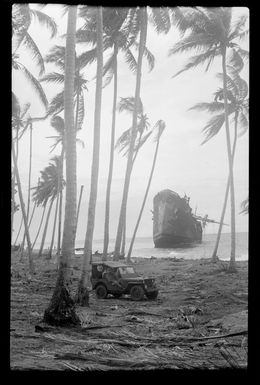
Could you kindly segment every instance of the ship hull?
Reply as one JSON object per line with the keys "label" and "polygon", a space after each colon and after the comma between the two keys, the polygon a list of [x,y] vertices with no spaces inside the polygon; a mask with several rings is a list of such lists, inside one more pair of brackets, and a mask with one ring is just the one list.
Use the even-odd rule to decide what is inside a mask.
{"label": "ship hull", "polygon": [[163,190],[154,197],[153,224],[153,237],[155,248],[174,248],[183,245],[187,245],[202,242],[202,227],[200,221],[196,220],[192,213],[189,203],[186,199],[182,198],[176,193],[170,190]]}
{"label": "ship hull", "polygon": [[161,234],[154,237],[154,247],[157,248],[172,248],[177,247],[186,246],[190,245],[194,243],[200,243],[201,239],[188,238],[186,237],[170,235],[165,235]]}

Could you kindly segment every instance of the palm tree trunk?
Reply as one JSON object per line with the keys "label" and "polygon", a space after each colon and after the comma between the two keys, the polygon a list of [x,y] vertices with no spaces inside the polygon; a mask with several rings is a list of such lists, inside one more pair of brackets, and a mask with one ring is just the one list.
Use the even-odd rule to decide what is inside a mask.
{"label": "palm tree trunk", "polygon": [[235,195],[234,188],[233,169],[230,138],[229,123],[228,111],[227,96],[227,85],[226,62],[226,48],[223,49],[222,58],[223,80],[224,101],[225,109],[225,119],[226,133],[227,147],[229,167],[230,189],[231,213],[231,250],[229,268],[229,272],[233,272],[236,271],[235,257],[236,249],[236,244],[235,221]]}
{"label": "palm tree trunk", "polygon": [[32,245],[32,249],[33,251],[36,242],[38,238],[42,225],[44,217],[44,216],[46,209],[47,205],[44,205],[43,211],[39,227],[34,241]]}
{"label": "palm tree trunk", "polygon": [[94,128],[94,133],[93,154],[92,161],[91,182],[91,186],[88,211],[88,220],[85,240],[84,249],[84,255],[81,276],[78,287],[77,297],[76,299],[79,304],[83,306],[88,306],[88,278],[91,261],[93,236],[95,220],[95,213],[97,194],[98,183],[99,161],[100,139],[100,128],[101,112],[102,90],[103,60],[103,26],[102,7],[98,6],[97,9],[97,65],[96,86],[95,105]]}
{"label": "palm tree trunk", "polygon": [[145,193],[143,201],[139,215],[137,221],[132,238],[127,256],[126,260],[128,261],[126,262],[130,262],[131,255],[135,239],[136,235],[141,219],[142,215],[145,205],[150,187],[154,171],[157,157],[159,147],[160,139],[159,137],[158,139],[155,151],[152,167],[150,174],[150,175]]}
{"label": "palm tree trunk", "polygon": [[49,221],[50,216],[54,200],[52,199],[51,199],[47,215],[44,229],[41,243],[40,248],[38,253],[38,257],[41,257],[43,250],[46,237]]}
{"label": "palm tree trunk", "polygon": [[79,319],[75,312],[74,303],[70,295],[71,259],[74,254],[75,230],[76,226],[77,192],[76,155],[76,131],[74,125],[74,111],[73,98],[74,90],[75,68],[76,27],[77,17],[77,6],[70,6],[68,12],[68,16],[66,40],[65,67],[64,105],[65,127],[65,141],[66,163],[66,192],[65,213],[62,244],[62,251],[59,260],[59,265],[58,276],[52,298],[49,305],[44,314],[44,321],[50,324],[60,325],[79,324]]}
{"label": "palm tree trunk", "polygon": [[23,217],[22,215],[21,219],[18,232],[15,240],[14,245],[16,245],[16,243],[20,234],[23,222]]}
{"label": "palm tree trunk", "polygon": [[114,256],[115,260],[119,258],[121,241],[122,237],[123,223],[125,222],[127,201],[132,167],[132,160],[133,158],[135,141],[137,133],[137,122],[138,108],[138,104],[140,97],[141,80],[141,76],[142,62],[147,33],[147,10],[145,7],[141,9],[142,15],[142,22],[140,36],[140,40],[138,56],[137,69],[136,80],[135,99],[132,125],[131,140],[129,148],[127,163],[123,193],[120,212],[119,220],[115,245]]}
{"label": "palm tree trunk", "polygon": [[15,178],[14,173],[15,175],[14,169],[13,167],[12,184],[11,188],[12,190],[12,194],[11,199],[12,199],[11,216],[11,244],[12,246],[13,230],[14,232],[13,225],[14,214],[15,204],[14,198],[15,194]]}
{"label": "palm tree trunk", "polygon": [[122,236],[121,245],[120,252],[120,256],[123,257],[124,257],[125,253],[126,239],[126,214],[125,216],[125,220],[123,225]]}
{"label": "palm tree trunk", "polygon": [[61,157],[61,162],[60,167],[61,167],[59,175],[58,183],[59,199],[59,208],[58,227],[58,231],[57,250],[57,255],[58,259],[60,257],[61,245],[61,232],[62,214],[62,208],[63,194],[63,190],[61,187],[61,185],[63,177],[63,172],[64,154],[64,145],[62,146]]}
{"label": "palm tree trunk", "polygon": [[30,218],[29,223],[29,229],[31,224],[31,223],[34,216],[35,211],[36,207],[36,203],[35,201],[33,208]]}
{"label": "palm tree trunk", "polygon": [[75,121],[74,123],[75,131],[77,131],[78,115],[79,109],[79,92],[77,89],[76,102],[76,108]]}
{"label": "palm tree trunk", "polygon": [[[228,198],[230,186],[230,178],[228,175],[228,177],[225,194],[224,203],[222,210],[219,228],[213,253],[211,258],[213,262],[217,262],[219,259],[217,255],[218,248],[220,240],[223,225],[225,214]],[[232,153],[232,164],[234,164],[234,159],[236,146],[237,138],[237,130],[238,118],[238,114],[236,111],[235,118],[235,122],[234,139]]]}
{"label": "palm tree trunk", "polygon": [[[31,177],[32,159],[32,123],[30,123],[30,137],[29,154],[29,168],[28,185],[28,191],[27,208],[27,218],[29,218],[30,206],[31,185]],[[24,234],[22,244],[22,255],[23,254],[24,249],[24,245],[26,236],[24,232]],[[21,258],[22,256],[21,254]]]}
{"label": "palm tree trunk", "polygon": [[114,90],[113,101],[112,124],[111,132],[110,151],[110,156],[109,171],[107,183],[106,196],[105,218],[104,231],[104,240],[102,260],[105,261],[107,258],[107,254],[109,242],[109,230],[110,208],[110,201],[111,187],[113,171],[114,158],[115,136],[116,114],[117,92],[117,44],[115,44],[114,47],[115,62],[114,71]]}
{"label": "palm tree trunk", "polygon": [[83,190],[84,189],[84,185],[81,185],[81,187],[79,199],[77,211],[76,222],[76,229],[75,234],[77,234],[77,228],[79,216],[81,202]]}
{"label": "palm tree trunk", "polygon": [[15,170],[16,177],[20,202],[23,218],[26,233],[26,237],[28,246],[28,248],[29,270],[30,274],[34,274],[35,270],[35,269],[32,257],[31,248],[31,244],[29,231],[26,214],[24,202],[22,192],[20,178],[18,169],[17,164],[17,160],[14,147],[12,142],[12,154]]}
{"label": "palm tree trunk", "polygon": [[48,259],[51,259],[52,255],[52,252],[54,241],[56,227],[57,217],[58,210],[59,198],[59,194],[57,194],[56,201],[55,213],[54,218],[53,228],[51,242],[48,254]]}

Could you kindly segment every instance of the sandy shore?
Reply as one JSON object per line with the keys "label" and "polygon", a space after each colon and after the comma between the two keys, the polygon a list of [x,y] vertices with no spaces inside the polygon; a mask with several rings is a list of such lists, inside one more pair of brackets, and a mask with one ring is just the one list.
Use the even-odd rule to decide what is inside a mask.
{"label": "sandy shore", "polygon": [[[40,324],[44,312],[51,298],[57,275],[56,264],[43,258],[35,260],[37,272],[31,279],[27,276],[28,260],[19,262],[13,253],[12,258],[11,296],[11,365],[12,369],[67,370],[107,370],[183,368],[207,368],[246,367],[247,359],[247,311],[248,289],[248,261],[237,262],[237,274],[227,273],[228,262],[212,264],[209,260],[157,259],[138,258],[133,261],[136,271],[146,276],[155,277],[159,293],[157,300],[134,302],[128,298],[97,300],[94,292],[90,292],[90,308],[77,308],[82,323],[80,328],[67,329],[44,326],[36,331],[35,326]],[[76,290],[81,266],[81,256],[75,256],[73,263],[73,294]]]}

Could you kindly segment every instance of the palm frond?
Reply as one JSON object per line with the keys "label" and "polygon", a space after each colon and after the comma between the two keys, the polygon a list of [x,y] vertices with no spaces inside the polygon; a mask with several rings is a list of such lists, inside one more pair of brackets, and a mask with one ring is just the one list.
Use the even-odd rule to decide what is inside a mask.
{"label": "palm frond", "polygon": [[94,45],[92,46],[96,45],[97,41],[97,34],[95,30],[91,30],[89,29],[89,25],[86,24],[76,32],[76,39],[77,43],[88,43]]}
{"label": "palm frond", "polygon": [[150,19],[155,28],[156,32],[158,33],[162,33],[167,34],[169,31],[171,27],[171,22],[168,8],[166,7],[152,7],[151,10],[151,15]]}
{"label": "palm frond", "polygon": [[247,197],[243,202],[242,200],[240,207],[241,205],[241,210],[240,214],[248,214],[249,210],[249,198]]}
{"label": "palm frond", "polygon": [[78,138],[76,139],[76,143],[80,144],[83,149],[85,148],[85,144],[84,141]]}
{"label": "palm frond", "polygon": [[164,121],[162,120],[158,120],[154,126],[152,130],[153,131],[157,130],[157,131],[154,141],[157,142],[160,138],[162,134],[166,127],[166,125]]}
{"label": "palm frond", "polygon": [[189,33],[194,32],[202,32],[202,30],[206,30],[204,28],[207,19],[203,13],[201,11],[201,17],[198,17],[199,10],[195,8],[189,7],[175,7],[170,9],[172,22],[174,26],[176,26],[182,37],[188,31]]}
{"label": "palm frond", "polygon": [[110,69],[110,68],[114,66],[115,58],[115,56],[114,51],[107,60],[103,67],[103,77]]}
{"label": "palm frond", "polygon": [[236,22],[231,28],[231,31],[228,37],[230,41],[240,36],[241,33],[245,31],[242,30],[244,29],[248,19],[249,18],[245,15],[243,15],[239,17],[239,18]]}
{"label": "palm frond", "polygon": [[28,52],[31,53],[33,60],[35,59],[38,67],[39,67],[39,75],[41,76],[45,71],[44,61],[39,49],[35,42],[32,38],[28,32],[27,31],[24,35],[24,37],[22,43],[27,49],[28,47]]}
{"label": "palm frond", "polygon": [[52,100],[50,101],[47,112],[47,116],[54,115],[52,114],[57,114],[64,110],[64,91],[62,91],[55,96],[54,96]]}
{"label": "palm frond", "polygon": [[203,127],[202,132],[207,136],[201,144],[205,144],[208,141],[213,137],[218,134],[225,121],[225,115],[224,113],[215,116],[211,118],[204,128]]}
{"label": "palm frond", "polygon": [[235,72],[233,71],[240,73],[244,66],[244,63],[240,55],[237,51],[238,50],[232,49],[231,52],[230,56],[228,58],[228,63],[227,65],[229,69],[229,72]]}
{"label": "palm frond", "polygon": [[79,68],[83,68],[84,67],[87,65],[89,65],[95,61],[97,56],[97,49],[95,48],[92,49],[82,53],[78,57]]}
{"label": "palm frond", "polygon": [[134,148],[135,153],[137,150],[138,152],[140,148],[146,143],[147,139],[151,136],[152,132],[152,130],[150,131],[146,134],[142,136],[140,140],[138,140]]}
{"label": "palm frond", "polygon": [[212,114],[222,111],[224,111],[224,103],[220,103],[220,102],[215,101],[213,102],[204,102],[198,103],[188,109],[189,110],[206,111]]}
{"label": "palm frond", "polygon": [[239,137],[243,136],[247,131],[249,127],[249,123],[248,118],[244,113],[240,111],[238,117],[238,128],[239,126],[238,135]]}
{"label": "palm frond", "polygon": [[12,9],[12,48],[13,52],[16,52],[22,42],[24,38],[25,33],[28,31],[30,24],[31,21],[29,4],[13,4]]}
{"label": "palm frond", "polygon": [[249,33],[249,29],[246,30],[238,34],[237,37],[241,40],[246,39],[244,38],[248,37]]}
{"label": "palm frond", "polygon": [[77,125],[77,130],[83,129],[82,128],[82,127],[84,119],[85,114],[84,99],[83,93],[81,92],[79,96],[78,114]]}
{"label": "palm frond", "polygon": [[58,132],[60,136],[63,136],[64,134],[65,128],[64,119],[61,117],[57,115],[55,115],[51,117],[50,123],[53,128]]}
{"label": "palm frond", "polygon": [[[127,97],[123,98],[121,97],[119,102],[118,103],[117,108],[119,112],[121,112],[125,111],[133,114],[135,102],[135,98],[133,97]],[[138,114],[141,115],[143,114],[143,105],[141,99],[142,98],[139,98],[138,103]]]}
{"label": "palm frond", "polygon": [[41,78],[40,77],[40,82],[52,83],[56,83],[60,84],[64,83],[64,78],[65,80],[64,74],[61,74],[56,72],[52,72],[45,75]]}
{"label": "palm frond", "polygon": [[172,55],[178,53],[186,52],[190,50],[204,51],[205,53],[214,45],[215,41],[214,37],[208,36],[204,34],[206,33],[196,33],[198,34],[193,34],[186,37],[185,37],[174,45],[169,51],[169,55]]}
{"label": "palm frond", "polygon": [[54,20],[55,19],[53,19],[44,13],[40,11],[33,9],[35,10],[30,9],[30,12],[33,16],[40,24],[41,25],[47,28],[51,33],[51,38],[55,37],[57,33],[57,26]]}
{"label": "palm frond", "polygon": [[241,59],[248,61],[249,59],[249,51],[245,50],[240,47],[238,47],[237,50],[238,54],[243,58]]}
{"label": "palm frond", "polygon": [[25,104],[21,110],[20,117],[22,120],[28,111],[31,105],[32,104],[28,102],[28,103]]}
{"label": "palm frond", "polygon": [[131,71],[135,74],[137,70],[137,63],[135,58],[130,49],[129,48],[124,51],[124,56],[127,63]]}
{"label": "palm frond", "polygon": [[44,59],[46,63],[53,63],[61,69],[61,70],[65,71],[65,48],[64,46],[56,45],[55,46],[51,48],[50,52],[46,55]]}
{"label": "palm frond", "polygon": [[[155,62],[155,58],[151,51],[145,46],[144,49],[144,53],[143,51],[144,56],[147,60],[148,61],[149,71],[153,71],[152,70],[154,67]],[[139,47],[139,43],[135,42],[133,44],[137,50]]]}
{"label": "palm frond", "polygon": [[49,107],[48,106],[48,101],[45,94],[43,89],[40,83],[39,82],[24,65],[18,62],[19,68],[24,74],[29,81],[32,86],[34,90],[38,95],[45,108]]}
{"label": "palm frond", "polygon": [[115,149],[118,149],[119,153],[123,151],[127,146],[129,146],[131,136],[131,132],[132,128],[131,126],[130,128],[124,131],[120,136],[117,141],[115,145]]}
{"label": "palm frond", "polygon": [[193,56],[192,56],[184,67],[184,68],[179,71],[174,75],[171,77],[173,78],[186,71],[190,69],[195,68],[200,65],[205,63],[207,60],[208,62],[207,66],[205,70],[207,71],[208,70],[210,65],[218,54],[220,54],[220,50],[218,49],[213,49],[204,53]]}

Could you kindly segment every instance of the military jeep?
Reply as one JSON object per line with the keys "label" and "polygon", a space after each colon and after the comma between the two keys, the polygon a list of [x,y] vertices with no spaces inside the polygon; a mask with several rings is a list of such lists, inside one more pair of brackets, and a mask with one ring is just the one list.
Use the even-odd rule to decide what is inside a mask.
{"label": "military jeep", "polygon": [[102,299],[106,298],[111,293],[115,298],[119,298],[123,295],[130,295],[131,299],[136,301],[140,301],[146,296],[149,300],[156,299],[158,294],[158,290],[156,286],[154,278],[146,278],[137,274],[133,267],[122,262],[110,261],[104,262],[92,262],[92,270],[91,279],[92,289],[96,291],[97,298]]}

